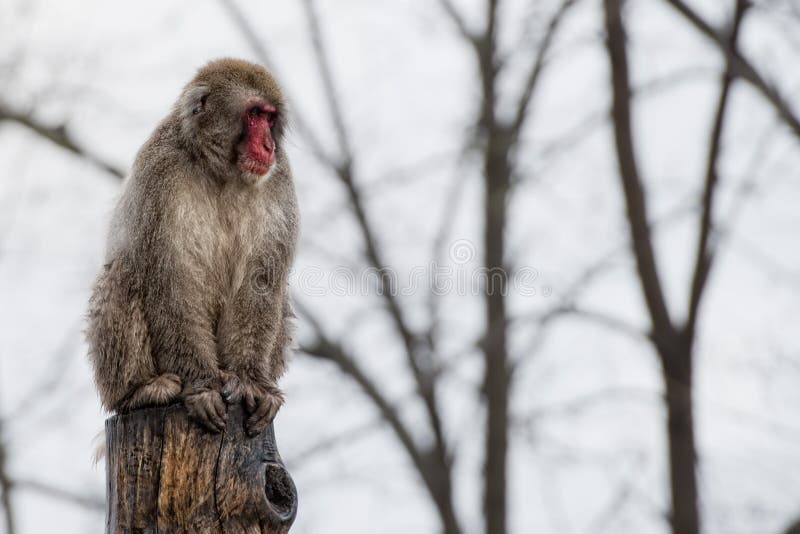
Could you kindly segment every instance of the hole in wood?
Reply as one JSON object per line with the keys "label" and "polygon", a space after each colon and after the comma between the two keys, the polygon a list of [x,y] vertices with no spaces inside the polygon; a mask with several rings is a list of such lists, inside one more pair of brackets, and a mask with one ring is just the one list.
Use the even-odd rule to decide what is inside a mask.
{"label": "hole in wood", "polygon": [[294,485],[286,470],[278,464],[269,464],[266,469],[266,479],[265,490],[267,498],[274,510],[280,517],[283,521],[287,520],[296,513],[296,490]]}

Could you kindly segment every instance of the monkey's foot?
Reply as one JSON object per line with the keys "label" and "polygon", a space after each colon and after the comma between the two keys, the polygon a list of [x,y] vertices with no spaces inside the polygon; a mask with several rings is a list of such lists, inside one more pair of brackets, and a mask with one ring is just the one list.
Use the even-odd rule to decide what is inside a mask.
{"label": "monkey's foot", "polygon": [[137,389],[123,403],[121,407],[121,411],[127,411],[146,406],[154,406],[165,405],[170,403],[178,398],[182,388],[182,381],[178,375],[169,373],[165,373],[154,378]]}
{"label": "monkey's foot", "polygon": [[229,376],[223,387],[222,393],[227,402],[234,403],[241,401],[249,415],[245,422],[245,428],[249,436],[254,436],[260,433],[271,423],[284,401],[283,393],[275,386],[258,384],[249,380],[241,380],[233,374]]}
{"label": "monkey's foot", "polygon": [[222,431],[226,427],[227,411],[226,406],[219,392],[215,390],[206,390],[187,395],[184,399],[185,406],[190,417],[197,421],[211,431],[215,433]]}

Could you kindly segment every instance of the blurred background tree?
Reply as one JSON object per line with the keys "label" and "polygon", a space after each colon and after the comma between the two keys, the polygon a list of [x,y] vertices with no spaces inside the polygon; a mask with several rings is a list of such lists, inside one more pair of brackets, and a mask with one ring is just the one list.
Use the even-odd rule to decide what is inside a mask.
{"label": "blurred background tree", "polygon": [[302,506],[293,532],[666,532],[779,532],[798,511],[800,416],[792,408],[800,398],[800,346],[792,328],[798,323],[798,178],[800,7],[792,1],[570,0],[495,0],[416,2],[304,0],[285,7],[224,0],[191,7],[179,2],[123,6],[87,0],[73,3],[0,2],[0,163],[7,177],[0,186],[0,340],[0,499],[6,532],[102,532],[102,470],[91,471],[88,442],[104,420],[91,386],[80,331],[87,290],[101,259],[106,215],[136,149],[197,67],[212,57],[231,54],[261,61],[282,80],[292,100],[292,156],[303,215],[303,234],[292,286],[299,314],[299,355],[285,380],[288,402],[275,422],[281,449],[298,486]]}

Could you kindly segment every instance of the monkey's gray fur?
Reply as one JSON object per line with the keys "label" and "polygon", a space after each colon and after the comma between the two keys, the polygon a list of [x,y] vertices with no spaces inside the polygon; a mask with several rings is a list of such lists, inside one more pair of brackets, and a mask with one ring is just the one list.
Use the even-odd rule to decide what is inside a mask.
{"label": "monkey's gray fur", "polygon": [[[206,64],[186,87],[169,115],[161,122],[139,152],[112,219],[105,264],[95,284],[89,306],[87,335],[96,382],[102,403],[108,410],[123,412],[147,405],[161,405],[183,400],[191,416],[215,432],[225,427],[226,402],[242,402],[250,414],[247,423],[251,435],[260,432],[272,419],[284,400],[276,382],[285,370],[293,316],[288,299],[287,274],[293,258],[297,235],[298,211],[292,178],[283,144],[286,117],[285,104],[278,85],[264,68],[244,61],[225,59]],[[255,116],[264,112],[268,119]]]}

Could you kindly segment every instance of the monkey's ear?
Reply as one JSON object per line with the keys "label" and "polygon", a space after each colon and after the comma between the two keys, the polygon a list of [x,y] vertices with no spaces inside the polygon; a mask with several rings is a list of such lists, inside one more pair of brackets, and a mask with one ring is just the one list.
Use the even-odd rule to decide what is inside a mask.
{"label": "monkey's ear", "polygon": [[182,111],[185,116],[197,115],[205,110],[207,98],[210,92],[210,90],[208,86],[204,84],[200,84],[187,88],[182,99]]}

